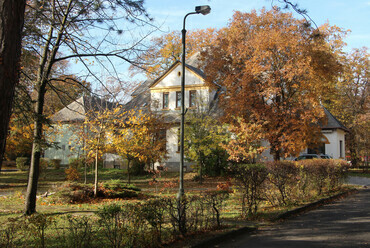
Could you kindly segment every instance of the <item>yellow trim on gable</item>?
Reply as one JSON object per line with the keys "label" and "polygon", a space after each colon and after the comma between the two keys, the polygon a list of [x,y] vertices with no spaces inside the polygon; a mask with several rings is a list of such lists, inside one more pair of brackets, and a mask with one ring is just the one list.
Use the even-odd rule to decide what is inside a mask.
{"label": "yellow trim on gable", "polygon": [[[151,92],[155,93],[162,92],[166,92],[181,91],[181,86],[166,86],[168,87],[163,87],[151,89]],[[185,90],[196,90],[209,89],[209,87],[205,85],[201,84],[203,85],[197,85],[185,86]]]}
{"label": "yellow trim on gable", "polygon": [[[163,79],[164,78],[168,76],[171,72],[177,68],[177,64],[181,64],[181,62],[179,61],[177,61],[176,64],[174,64],[172,68],[169,69],[171,70],[169,70],[159,78],[156,81],[154,85],[153,83],[153,85],[149,87],[152,88],[156,87],[156,85],[158,85]],[[204,84],[206,83],[205,79],[201,77],[201,76],[190,69],[186,67],[185,66],[185,70],[187,70],[193,74],[197,77],[204,82]],[[181,72],[182,74],[182,71]]]}

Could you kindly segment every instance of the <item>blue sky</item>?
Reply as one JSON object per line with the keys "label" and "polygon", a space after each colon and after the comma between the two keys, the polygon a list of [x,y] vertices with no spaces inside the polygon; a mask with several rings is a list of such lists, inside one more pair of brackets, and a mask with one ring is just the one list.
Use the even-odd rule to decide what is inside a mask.
{"label": "blue sky", "polygon": [[[201,15],[192,15],[187,18],[186,26],[186,30],[204,29],[209,27],[220,28],[227,26],[228,22],[232,17],[234,11],[237,10],[244,12],[249,12],[253,9],[260,9],[264,7],[271,9],[271,0],[145,0],[145,6],[150,16],[155,19],[155,25],[160,25],[162,30],[151,34],[149,38],[155,36],[159,36],[175,30],[181,31],[184,16],[188,13],[194,11],[195,6],[202,5],[210,5],[212,9],[211,13],[205,16]],[[335,25],[346,30],[350,29],[351,31],[345,40],[348,45],[345,51],[348,52],[353,48],[370,47],[370,0],[291,0],[292,2],[297,3],[299,7],[307,10],[309,15],[315,22],[319,26],[327,22],[331,25]],[[133,77],[129,74],[128,68],[128,64],[121,61],[117,61],[113,63],[118,69],[120,80],[131,82],[135,84],[146,79],[144,75],[140,74]],[[70,68],[77,74],[83,69],[79,63]],[[133,32],[140,37],[140,33],[147,33],[145,27],[143,30],[137,29]],[[94,78],[89,77],[85,79],[91,81],[96,89],[99,85],[94,82]],[[273,0],[273,4],[283,7],[279,0]],[[285,10],[291,12],[298,18],[303,18],[292,10]],[[97,71],[102,70],[95,66],[92,66],[92,70]],[[103,73],[102,78],[106,77]]]}
{"label": "blue sky", "polygon": [[[162,24],[162,30],[166,32],[176,30],[181,30],[183,18],[186,13],[194,11],[194,7],[198,5],[210,5],[212,9],[211,13],[205,16],[199,15],[193,15],[187,18],[186,30],[197,29],[201,29],[211,27],[218,28],[226,26],[229,20],[232,16],[235,9],[244,12],[248,12],[253,9],[261,9],[262,7],[271,8],[271,0],[188,0],[184,1],[164,0],[146,0],[146,7],[150,15],[155,18],[157,24]],[[349,29],[352,31],[345,40],[348,45],[348,50],[365,46],[370,47],[370,0],[290,0],[295,3],[298,3],[299,7],[307,10],[309,15],[315,22],[319,26],[328,21],[330,25],[335,25],[346,30]],[[274,0],[275,5],[283,6],[278,0]],[[294,16],[299,17],[299,15]]]}

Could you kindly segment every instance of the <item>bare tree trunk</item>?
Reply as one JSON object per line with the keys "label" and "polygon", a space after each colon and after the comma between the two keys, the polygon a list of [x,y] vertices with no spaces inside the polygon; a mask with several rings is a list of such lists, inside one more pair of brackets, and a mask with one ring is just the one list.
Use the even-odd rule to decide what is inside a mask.
{"label": "bare tree trunk", "polygon": [[127,167],[128,179],[128,184],[132,183],[131,182],[130,173],[130,161],[132,160],[128,159]]}
{"label": "bare tree trunk", "polygon": [[45,87],[46,83],[42,82],[37,89],[38,93],[38,97],[36,107],[36,116],[34,125],[35,125],[34,133],[34,137],[31,160],[31,164],[29,174],[25,204],[25,211],[24,211],[26,215],[30,215],[36,212],[36,197],[39,174],[40,159],[42,152],[43,137],[42,133],[43,127],[43,109],[44,103]]}
{"label": "bare tree trunk", "polygon": [[83,153],[84,169],[84,184],[87,184],[87,169],[86,156],[85,141],[86,135],[85,124],[83,124]]}
{"label": "bare tree trunk", "polygon": [[97,197],[98,187],[98,164],[99,148],[100,142],[102,133],[100,132],[98,137],[96,153],[95,154],[95,172],[94,189],[94,197]]}
{"label": "bare tree trunk", "polygon": [[97,148],[95,156],[95,173],[94,188],[94,197],[97,197],[98,185],[98,154],[99,150]]}
{"label": "bare tree trunk", "polygon": [[12,0],[0,0],[0,80],[0,171],[1,171],[3,155],[4,155],[8,127],[11,114],[13,99],[14,97],[15,87],[19,80],[19,64],[21,52],[21,42],[26,0],[20,0],[16,1]]}

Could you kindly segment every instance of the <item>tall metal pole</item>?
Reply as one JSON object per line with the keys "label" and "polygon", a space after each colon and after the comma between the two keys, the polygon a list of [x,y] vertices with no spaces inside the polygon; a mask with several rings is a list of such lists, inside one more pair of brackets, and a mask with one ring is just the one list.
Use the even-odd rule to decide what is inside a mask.
{"label": "tall metal pole", "polygon": [[185,111],[185,63],[186,63],[185,59],[186,43],[186,33],[185,24],[187,16],[194,14],[199,14],[196,12],[192,12],[185,15],[183,22],[182,37],[182,64],[181,87],[181,113],[180,136],[180,174],[179,191],[177,196],[178,218],[179,231],[183,234],[187,233],[186,232],[186,217],[185,206],[183,201],[184,193],[184,184],[183,186],[184,180],[184,133]]}
{"label": "tall metal pole", "polygon": [[180,136],[180,174],[179,191],[177,196],[178,206],[178,220],[179,230],[182,234],[186,233],[186,218],[185,207],[183,203],[184,189],[184,184],[183,186],[184,180],[184,135],[185,109],[185,67],[186,63],[185,59],[186,45],[186,31],[185,27],[186,19],[189,15],[196,14],[201,14],[205,15],[209,13],[211,9],[208,5],[206,6],[198,6],[195,8],[195,12],[191,12],[185,15],[183,22],[182,37],[182,64],[181,87],[181,113]]}
{"label": "tall metal pole", "polygon": [[189,15],[195,14],[199,14],[196,12],[191,12],[187,14],[186,14],[183,21],[182,38],[182,65],[181,86],[181,114],[180,135],[180,174],[179,191],[177,196],[178,200],[181,200],[184,194],[184,188],[183,184],[184,178],[184,133],[185,111],[185,65],[186,61],[185,57],[186,47],[186,31],[185,27],[186,19]]}

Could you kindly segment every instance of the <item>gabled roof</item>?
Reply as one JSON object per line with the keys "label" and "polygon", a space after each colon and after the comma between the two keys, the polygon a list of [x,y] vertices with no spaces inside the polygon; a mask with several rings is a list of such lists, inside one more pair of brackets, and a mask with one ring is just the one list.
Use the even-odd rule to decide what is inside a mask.
{"label": "gabled roof", "polygon": [[[186,60],[186,62],[185,67],[189,70],[195,74],[199,77],[205,80],[205,76],[204,72],[200,69],[199,70],[200,63],[200,59],[199,61],[200,52],[196,53]],[[149,88],[153,86],[158,82],[165,77],[178,65],[182,63],[181,61],[177,60],[160,76],[153,81],[151,85],[149,85]]]}
{"label": "gabled roof", "polygon": [[123,108],[125,111],[129,111],[135,109],[140,109],[144,111],[144,112],[150,109],[150,93],[148,89],[139,94],[134,97],[128,102],[123,106]]}
{"label": "gabled roof", "polygon": [[[181,62],[179,61],[177,61],[171,65],[164,73],[153,81],[152,82],[149,86],[149,88],[153,87],[155,85],[177,67],[177,65],[181,64]],[[185,67],[192,72],[201,78],[205,80],[205,74],[199,69],[194,67],[194,66],[187,64],[185,64]]]}
{"label": "gabled roof", "polygon": [[329,110],[324,107],[323,107],[325,114],[327,118],[327,123],[324,125],[320,125],[323,130],[336,129],[341,129],[345,131],[349,131],[348,130],[336,117],[331,114]]}
{"label": "gabled roof", "polygon": [[83,96],[78,99],[65,107],[53,115],[50,119],[54,122],[80,122],[85,120],[86,113],[90,111],[98,111],[104,109],[112,109],[119,104],[116,104],[99,98],[95,96]]}
{"label": "gabled roof", "polygon": [[143,93],[148,90],[151,85],[152,85],[154,80],[146,80],[146,81],[139,85],[134,91],[131,95],[131,96],[135,97]]}

